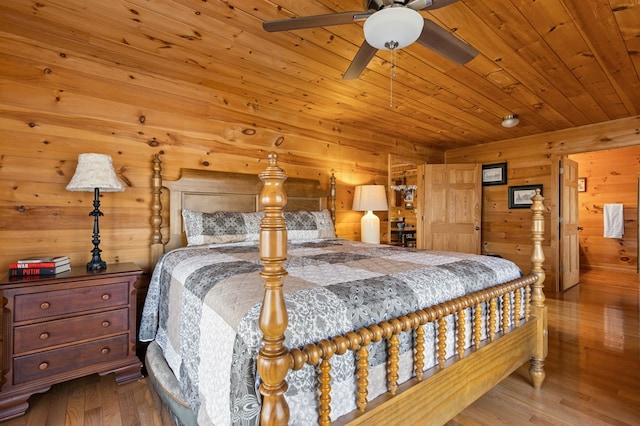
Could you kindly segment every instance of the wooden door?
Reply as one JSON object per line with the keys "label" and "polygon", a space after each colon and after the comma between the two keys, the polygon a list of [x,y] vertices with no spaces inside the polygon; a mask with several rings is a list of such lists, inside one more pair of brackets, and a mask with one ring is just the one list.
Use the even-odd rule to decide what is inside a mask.
{"label": "wooden door", "polygon": [[560,290],[564,291],[578,283],[580,275],[579,248],[578,221],[578,163],[566,157],[562,157],[560,166],[561,196],[560,205],[561,216],[560,221],[561,257]]}
{"label": "wooden door", "polygon": [[481,175],[481,164],[429,164],[420,168],[418,173],[424,176],[424,189],[421,203],[422,225],[418,238],[418,248],[475,253],[479,254],[481,250],[481,202],[482,198]]}

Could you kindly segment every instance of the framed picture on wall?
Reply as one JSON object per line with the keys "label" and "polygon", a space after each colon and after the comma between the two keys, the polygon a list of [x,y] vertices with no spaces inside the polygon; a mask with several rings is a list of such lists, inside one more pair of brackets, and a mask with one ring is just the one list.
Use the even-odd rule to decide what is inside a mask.
{"label": "framed picture on wall", "polygon": [[485,165],[482,166],[482,182],[483,186],[492,185],[501,185],[507,183],[507,164],[506,162],[500,163]]}
{"label": "framed picture on wall", "polygon": [[411,188],[407,188],[406,190],[405,188],[403,195],[405,204],[406,203],[412,203],[414,200],[414,194],[415,190]]}
{"label": "framed picture on wall", "polygon": [[579,177],[577,183],[578,184],[577,189],[578,192],[586,192],[586,178],[584,177]]}
{"label": "framed picture on wall", "polygon": [[508,188],[508,209],[525,208],[530,208],[533,203],[531,199],[536,193],[536,189],[540,189],[540,194],[542,195],[543,184],[536,184],[532,185],[512,186]]}

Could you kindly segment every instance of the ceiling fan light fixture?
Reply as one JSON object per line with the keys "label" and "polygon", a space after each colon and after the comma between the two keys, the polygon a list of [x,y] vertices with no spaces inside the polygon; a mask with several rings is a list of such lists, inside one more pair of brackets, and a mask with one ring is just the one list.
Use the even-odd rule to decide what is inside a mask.
{"label": "ceiling fan light fixture", "polygon": [[509,114],[511,115],[504,116],[502,120],[502,126],[506,128],[511,128],[517,126],[519,123],[519,119],[517,114]]}
{"label": "ceiling fan light fixture", "polygon": [[366,41],[373,47],[380,50],[388,50],[401,49],[411,44],[417,40],[421,33],[424,25],[424,18],[416,11],[406,7],[389,7],[378,11],[368,17],[364,24],[363,28]]}

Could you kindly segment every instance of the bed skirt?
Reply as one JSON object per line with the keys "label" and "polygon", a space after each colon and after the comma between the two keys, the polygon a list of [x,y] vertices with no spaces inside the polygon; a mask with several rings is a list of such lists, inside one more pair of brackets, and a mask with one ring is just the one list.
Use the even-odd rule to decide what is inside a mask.
{"label": "bed skirt", "polygon": [[145,364],[150,381],[157,392],[162,402],[167,408],[174,419],[177,426],[197,426],[197,420],[195,414],[187,402],[177,380],[165,359],[160,348],[156,342],[152,341],[148,346],[145,358]]}

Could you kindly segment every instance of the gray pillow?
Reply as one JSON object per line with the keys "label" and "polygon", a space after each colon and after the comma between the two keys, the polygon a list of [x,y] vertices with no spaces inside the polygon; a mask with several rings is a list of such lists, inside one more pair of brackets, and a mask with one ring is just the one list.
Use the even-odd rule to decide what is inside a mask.
{"label": "gray pillow", "polygon": [[328,210],[319,211],[285,211],[283,214],[287,224],[288,236],[288,240],[293,241],[305,241],[310,240],[335,238],[335,229]]}
{"label": "gray pillow", "polygon": [[264,214],[261,212],[253,212],[247,213],[222,211],[211,213],[207,213],[183,209],[182,213],[188,245],[214,244],[247,241],[259,241],[260,222]]}

